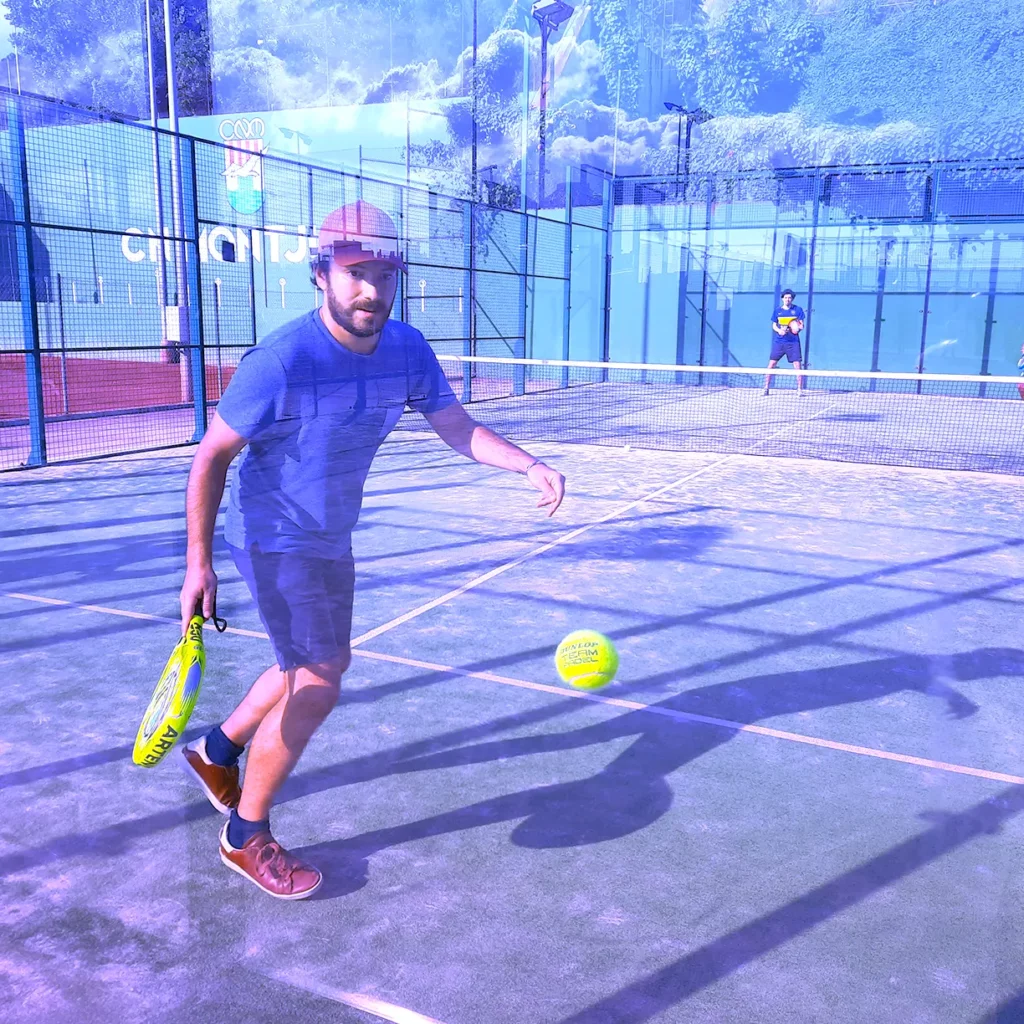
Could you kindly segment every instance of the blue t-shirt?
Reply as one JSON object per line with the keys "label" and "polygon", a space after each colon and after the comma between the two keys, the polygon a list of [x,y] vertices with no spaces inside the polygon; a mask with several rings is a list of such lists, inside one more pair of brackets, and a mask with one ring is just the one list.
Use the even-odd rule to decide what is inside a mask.
{"label": "blue t-shirt", "polygon": [[793,319],[805,320],[804,310],[796,304],[792,304],[788,309],[782,305],[777,306],[773,314],[772,322],[780,326],[787,326]]}
{"label": "blue t-shirt", "polygon": [[375,453],[408,406],[422,414],[438,411],[456,400],[433,352],[421,333],[404,323],[388,320],[372,355],[355,354],[332,337],[315,310],[278,329],[244,355],[217,408],[222,419],[249,442],[232,483],[225,523],[225,540],[243,550],[258,544],[262,551],[302,553],[316,557],[338,558],[350,550],[350,535],[360,512],[364,483]]}

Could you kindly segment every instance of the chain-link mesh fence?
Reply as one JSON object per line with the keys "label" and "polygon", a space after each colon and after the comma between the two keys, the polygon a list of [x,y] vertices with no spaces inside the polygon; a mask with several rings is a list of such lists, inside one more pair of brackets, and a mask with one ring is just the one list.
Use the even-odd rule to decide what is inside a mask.
{"label": "chain-link mesh fence", "polygon": [[[3,91],[0,108],[0,469],[183,444],[198,438],[247,346],[317,305],[319,294],[310,277],[310,256],[319,226],[330,211],[361,198],[383,209],[397,224],[410,265],[393,313],[421,330],[438,352],[461,355],[562,356],[575,338],[575,354],[587,357],[595,328],[591,309],[566,317],[572,240],[604,253],[605,221],[547,220],[535,213],[454,198],[424,189],[308,165],[266,154],[259,119],[237,118],[228,145],[178,136],[64,104]],[[605,267],[594,261],[585,289],[596,295],[605,287]]]}

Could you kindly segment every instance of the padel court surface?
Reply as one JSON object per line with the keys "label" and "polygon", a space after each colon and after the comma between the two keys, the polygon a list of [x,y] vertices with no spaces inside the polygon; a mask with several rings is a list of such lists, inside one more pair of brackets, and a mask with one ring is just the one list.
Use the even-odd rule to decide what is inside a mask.
{"label": "padel court surface", "polygon": [[[278,839],[323,870],[326,883],[309,902],[275,902],[219,863],[217,815],[170,758],[152,770],[134,766],[129,755],[139,719],[173,642],[185,548],[183,498],[191,450],[6,474],[0,485],[0,670],[0,1019],[10,1024],[148,1019],[196,1023],[687,1024],[691,1022],[969,1024],[1024,1021],[1024,552],[1019,478],[770,458],[530,444],[568,477],[568,497],[555,519],[544,519],[523,479],[462,460],[426,434],[407,433],[377,456],[354,545],[358,572],[354,634],[359,640],[339,706],[312,742],[271,818]],[[234,632],[207,635],[208,673],[189,735],[221,721],[272,657],[254,606],[221,545],[219,608]],[[596,628],[614,638],[622,657],[619,680],[588,698],[559,683],[551,660],[557,641],[574,628]]]}

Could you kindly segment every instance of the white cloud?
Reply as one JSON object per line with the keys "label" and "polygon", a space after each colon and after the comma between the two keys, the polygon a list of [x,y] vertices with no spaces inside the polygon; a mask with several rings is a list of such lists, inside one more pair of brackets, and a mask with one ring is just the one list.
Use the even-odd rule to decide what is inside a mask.
{"label": "white cloud", "polygon": [[9,20],[9,11],[6,3],[0,3],[0,58],[5,57],[13,52],[13,45],[11,39],[12,27]]}
{"label": "white cloud", "polygon": [[603,76],[601,51],[595,40],[584,40],[575,50],[564,71],[555,81],[550,102],[556,105],[570,101],[592,99],[598,91]]}

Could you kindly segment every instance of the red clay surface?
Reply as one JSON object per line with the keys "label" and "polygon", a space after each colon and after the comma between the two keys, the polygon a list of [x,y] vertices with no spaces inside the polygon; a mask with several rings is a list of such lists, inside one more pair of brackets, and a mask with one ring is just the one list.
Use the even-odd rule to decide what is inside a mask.
{"label": "red clay surface", "polygon": [[[66,360],[67,399],[65,404],[60,356],[45,354],[42,358],[44,401],[44,412],[47,417],[83,413],[104,412],[172,405],[190,401],[187,363],[180,364],[68,356]],[[2,353],[0,357],[0,420],[25,419],[28,415],[25,356],[19,353]],[[210,400],[218,400],[234,371],[234,366],[208,366],[206,370],[206,384]]]}

